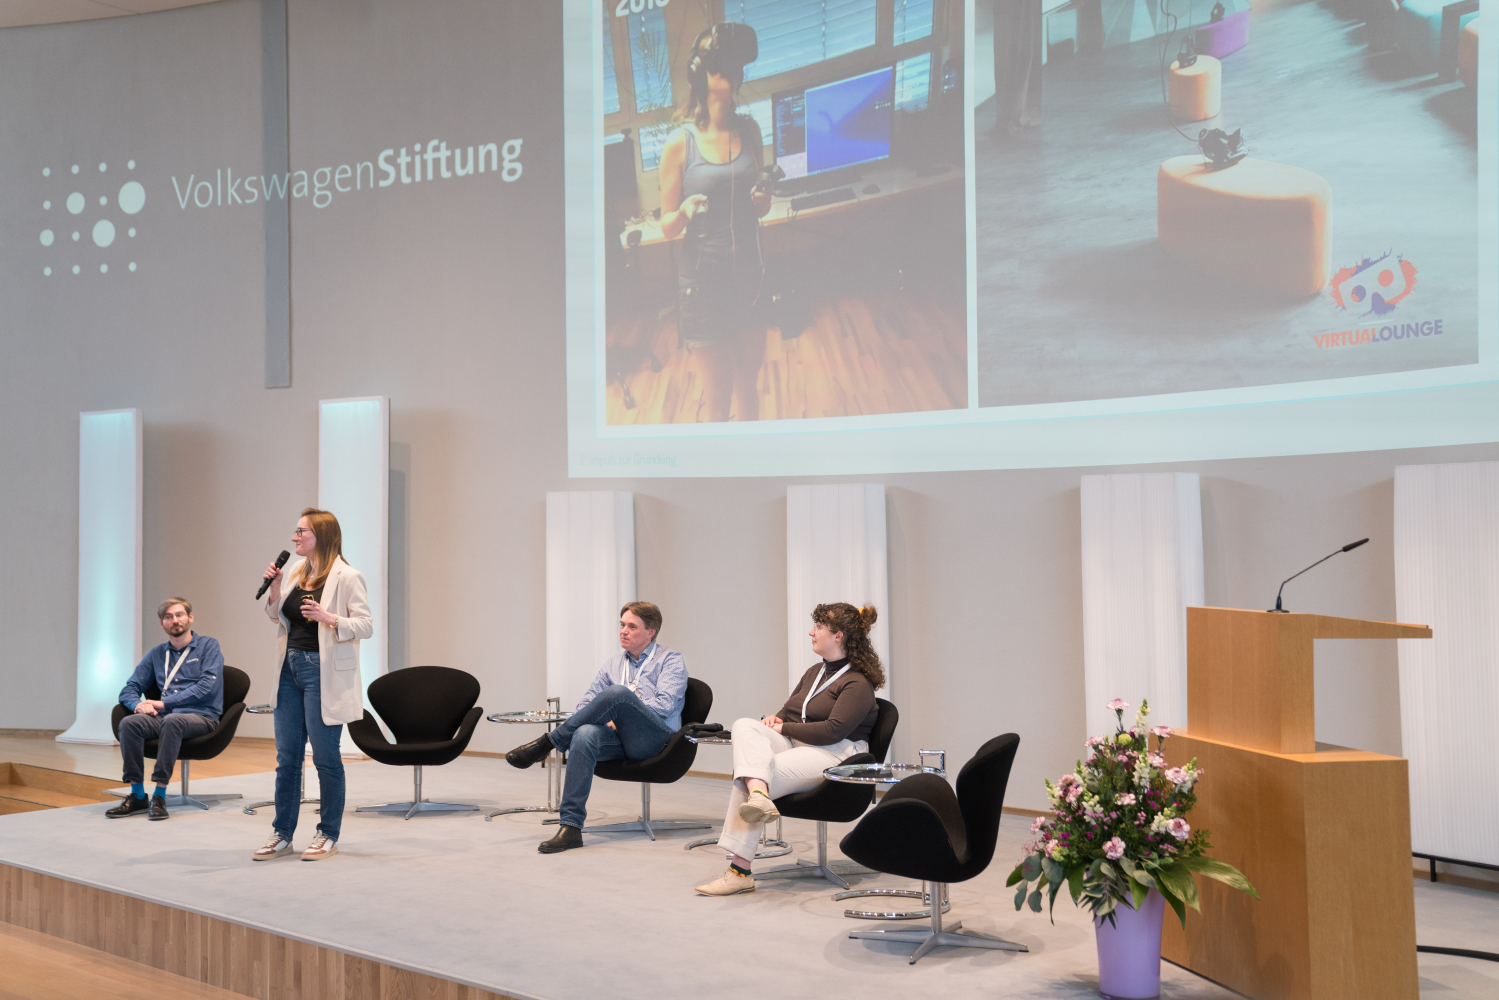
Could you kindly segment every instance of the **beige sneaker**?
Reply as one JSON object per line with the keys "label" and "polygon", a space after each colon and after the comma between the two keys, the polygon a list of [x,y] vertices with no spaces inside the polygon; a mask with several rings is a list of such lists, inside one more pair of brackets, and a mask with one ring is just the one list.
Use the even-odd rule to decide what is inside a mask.
{"label": "beige sneaker", "polygon": [[318,861],[326,859],[337,853],[337,842],[319,832],[313,839],[306,850],[302,853],[301,860],[306,861]]}
{"label": "beige sneaker", "polygon": [[748,800],[740,806],[738,811],[741,819],[750,824],[756,824],[764,822],[771,822],[779,818],[780,814],[773,801],[766,792],[757,789],[750,794]]}
{"label": "beige sneaker", "polygon": [[268,861],[290,853],[293,849],[292,844],[273,831],[264,845],[252,853],[252,861]]}
{"label": "beige sneaker", "polygon": [[741,876],[731,868],[727,868],[720,877],[713,881],[696,887],[695,891],[699,894],[709,896],[724,896],[755,891],[755,881],[753,876]]}

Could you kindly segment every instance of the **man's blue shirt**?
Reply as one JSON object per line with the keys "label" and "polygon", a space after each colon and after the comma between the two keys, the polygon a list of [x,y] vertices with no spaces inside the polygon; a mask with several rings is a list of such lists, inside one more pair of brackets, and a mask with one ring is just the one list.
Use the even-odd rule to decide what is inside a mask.
{"label": "man's blue shirt", "polygon": [[[166,713],[189,713],[205,716],[216,723],[223,712],[223,657],[218,643],[214,638],[194,633],[189,643],[181,650],[173,650],[169,642],[164,642],[147,652],[120,693],[119,702],[132,712],[144,697],[144,692],[153,686],[162,692],[160,699],[166,706]],[[167,672],[178,663],[179,657],[183,661],[170,685],[166,684]]]}
{"label": "man's blue shirt", "polygon": [[652,641],[637,659],[623,650],[604,665],[577,705],[580,710],[611,685],[624,683],[625,669],[628,664],[631,682],[636,684],[635,693],[646,706],[661,717],[672,730],[680,729],[688,675],[682,654]]}

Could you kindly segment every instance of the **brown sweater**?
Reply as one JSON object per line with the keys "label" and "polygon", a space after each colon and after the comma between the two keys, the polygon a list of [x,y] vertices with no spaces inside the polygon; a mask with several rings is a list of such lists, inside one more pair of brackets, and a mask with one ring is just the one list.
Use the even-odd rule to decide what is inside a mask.
{"label": "brown sweater", "polygon": [[816,663],[806,671],[779,714],[782,722],[781,735],[809,744],[824,746],[835,744],[845,739],[856,741],[867,740],[879,713],[874,690],[868,679],[861,673],[850,668],[807,703],[807,718],[803,719],[801,711],[803,701],[817,680],[819,669],[825,666],[823,681],[843,666],[845,661],[835,661],[831,664]]}

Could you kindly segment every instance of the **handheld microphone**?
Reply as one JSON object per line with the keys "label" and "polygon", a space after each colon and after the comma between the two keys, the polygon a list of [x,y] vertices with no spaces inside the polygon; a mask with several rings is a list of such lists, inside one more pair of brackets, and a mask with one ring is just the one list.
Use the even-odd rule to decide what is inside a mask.
{"label": "handheld microphone", "polygon": [[1335,555],[1353,550],[1367,543],[1370,539],[1366,538],[1350,543],[1331,553],[1284,581],[1277,593],[1275,607],[1268,610],[1272,613],[1290,613],[1282,605],[1281,592],[1287,583]]}
{"label": "handheld microphone", "polygon": [[[264,578],[255,596],[258,601],[269,588],[274,578]],[[290,557],[290,553],[284,549],[275,560],[274,565],[277,569],[283,567]]]}

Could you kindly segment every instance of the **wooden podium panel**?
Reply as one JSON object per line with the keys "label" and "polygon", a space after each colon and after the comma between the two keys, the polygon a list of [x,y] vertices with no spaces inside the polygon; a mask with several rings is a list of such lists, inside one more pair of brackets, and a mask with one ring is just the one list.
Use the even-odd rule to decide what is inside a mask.
{"label": "wooden podium panel", "polygon": [[1210,832],[1213,856],[1242,870],[1260,893],[1260,900],[1200,877],[1202,914],[1189,913],[1186,930],[1169,910],[1165,918],[1162,956],[1253,998],[1289,1000],[1414,1000],[1418,997],[1407,770],[1405,759],[1332,747],[1306,754],[1275,754],[1180,733],[1165,743],[1168,762],[1181,766],[1195,756],[1205,773],[1189,822]]}
{"label": "wooden podium panel", "polygon": [[1427,626],[1365,621],[1310,614],[1274,613],[1215,607],[1187,607],[1188,677],[1188,716],[1192,733],[1242,746],[1284,754],[1312,753],[1315,749],[1313,640],[1320,638],[1431,638],[1431,630]]}

